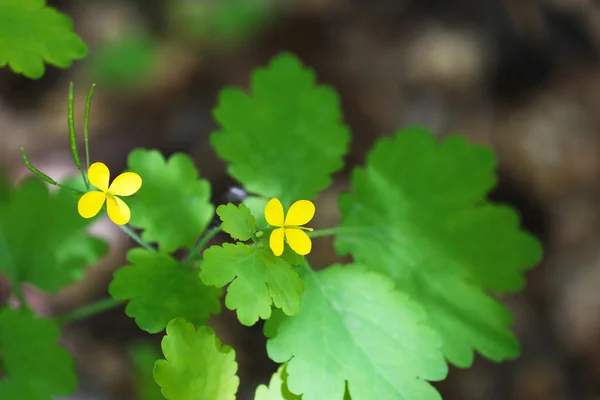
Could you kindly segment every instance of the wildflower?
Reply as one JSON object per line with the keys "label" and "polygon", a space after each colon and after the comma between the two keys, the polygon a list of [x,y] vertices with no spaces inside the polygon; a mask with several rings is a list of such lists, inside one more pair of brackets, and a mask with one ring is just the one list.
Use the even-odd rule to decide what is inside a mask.
{"label": "wildflower", "polygon": [[280,256],[283,252],[284,248],[284,239],[295,252],[301,255],[306,255],[311,252],[312,245],[311,240],[304,230],[312,231],[312,228],[300,227],[300,225],[305,225],[312,219],[315,213],[315,206],[311,201],[305,200],[299,200],[292,204],[284,221],[284,210],[281,201],[277,198],[273,198],[268,203],[265,209],[265,219],[270,225],[278,227],[271,233],[270,240],[270,248],[276,256]]}
{"label": "wildflower", "polygon": [[78,202],[78,212],[84,218],[91,218],[97,215],[106,200],[107,206],[107,212],[110,219],[117,225],[123,225],[128,223],[130,219],[130,209],[118,196],[130,196],[136,193],[140,188],[142,184],[142,178],[137,174],[132,172],[128,172],[121,174],[115,178],[109,187],[110,173],[108,168],[104,163],[96,162],[89,167],[88,172],[89,180],[99,191],[91,191],[83,195]]}

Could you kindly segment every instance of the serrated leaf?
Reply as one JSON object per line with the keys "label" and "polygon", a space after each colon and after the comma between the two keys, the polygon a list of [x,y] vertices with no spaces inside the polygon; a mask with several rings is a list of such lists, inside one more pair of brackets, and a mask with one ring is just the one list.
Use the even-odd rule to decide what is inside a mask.
{"label": "serrated leaf", "polygon": [[268,67],[257,69],[252,76],[252,95],[247,94],[238,89],[227,88],[222,90],[219,96],[218,105],[212,112],[222,129],[211,136],[211,143],[221,158],[229,163],[228,173],[243,184],[247,191],[269,198],[278,197],[286,207],[298,199],[312,199],[322,190],[331,184],[331,174],[344,166],[342,158],[348,149],[350,137],[347,127],[343,124],[338,96],[331,87],[315,85],[315,74],[309,69],[304,67],[296,57],[286,53],[273,58]]}
{"label": "serrated leaf", "polygon": [[[305,290],[300,311],[297,315],[279,320],[275,337],[268,339],[267,350],[270,358],[277,362],[288,362],[286,369],[288,375],[287,384],[291,393],[302,394],[302,400],[339,399],[344,397],[346,381],[353,400],[389,399],[400,400],[441,400],[440,394],[426,381],[442,380],[447,375],[447,365],[441,352],[441,339],[427,324],[425,311],[403,293],[394,290],[393,282],[382,275],[354,266],[344,267],[337,265],[318,272],[310,271],[305,276]],[[271,323],[270,319],[266,324],[266,331]]]}
{"label": "serrated leaf", "polygon": [[163,395],[169,400],[203,400],[207,399],[234,400],[239,384],[239,379],[236,375],[237,369],[234,350],[228,346],[221,347],[221,343],[211,328],[203,326],[196,331],[193,325],[180,318],[176,318],[167,325],[167,334],[162,341],[162,349],[166,360],[160,360],[155,363],[154,376],[157,383],[161,386]]}
{"label": "serrated leaf", "polygon": [[60,68],[67,68],[71,65],[73,60],[82,59],[87,55],[87,48],[79,36],[73,32],[73,21],[67,16],[46,5],[46,0],[3,0],[0,4],[0,67],[8,66],[16,73],[20,73],[31,79],[37,79],[43,76],[45,69],[44,62]]}
{"label": "serrated leaf", "polygon": [[198,171],[190,157],[181,153],[174,154],[166,161],[160,152],[153,150],[136,149],[130,154],[128,160],[129,170],[137,173],[144,179],[141,189],[127,202],[131,209],[131,225],[143,229],[142,238],[148,242],[157,242],[162,252],[170,253],[182,247],[191,248],[207,227],[214,214],[214,207],[210,202],[211,190],[209,182],[199,178]]}
{"label": "serrated leaf", "polygon": [[298,312],[300,304],[300,295],[303,290],[303,284],[297,273],[283,259],[271,255],[259,248],[239,242],[235,244],[225,243],[221,246],[212,246],[203,252],[204,261],[201,266],[200,277],[205,284],[220,287],[229,284],[225,301],[226,307],[231,310],[236,310],[239,321],[244,325],[249,326],[253,325],[260,319],[268,319],[271,315],[271,305],[274,305],[288,315],[293,315]]}
{"label": "serrated leaf", "polygon": [[355,192],[340,197],[341,231],[336,238],[336,246],[340,254],[351,253],[355,260],[394,279],[399,288],[408,293],[427,310],[431,324],[444,339],[444,354],[454,365],[466,367],[472,364],[475,349],[491,360],[498,361],[515,357],[519,350],[517,340],[509,329],[512,319],[510,313],[488,293],[516,292],[524,286],[523,272],[540,260],[541,246],[532,236],[520,230],[517,214],[509,207],[490,204],[483,197],[495,184],[495,159],[491,150],[470,144],[461,136],[452,136],[438,144],[431,133],[419,128],[411,128],[397,134],[394,138],[381,140],[368,155],[366,167],[354,170],[352,185]]}
{"label": "serrated leaf", "polygon": [[163,396],[160,388],[154,380],[153,375],[154,364],[161,356],[160,352],[148,343],[139,342],[134,344],[130,349],[130,353],[134,368],[135,376],[136,392],[140,400],[164,400],[164,396]]}
{"label": "serrated leaf", "polygon": [[0,203],[0,261],[0,268],[12,282],[28,282],[44,291],[55,292],[65,286],[81,279],[86,268],[98,260],[108,249],[107,244],[98,238],[87,235],[85,231],[91,221],[81,218],[77,212],[77,198],[72,192],[65,190],[50,193],[46,184],[34,177],[23,182],[12,192],[8,201]]}
{"label": "serrated leaf", "polygon": [[208,320],[211,314],[218,314],[220,310],[220,299],[221,291],[213,287],[205,286],[199,278],[196,270],[175,260],[167,255],[138,248],[129,251],[127,258],[130,264],[116,271],[108,290],[115,300],[130,300],[126,308],[126,313],[129,317],[134,318],[140,328],[150,333],[156,333],[162,331],[173,318],[182,317],[197,325],[202,325]]}
{"label": "serrated leaf", "polygon": [[77,386],[77,380],[74,370],[74,361],[68,352],[57,344],[60,334],[59,328],[54,321],[35,317],[31,312],[5,308],[0,311],[0,352],[2,356],[2,368],[6,375],[0,381],[0,399],[51,400],[53,396],[66,395],[71,394]]}
{"label": "serrated leaf", "polygon": [[259,385],[257,388],[254,399],[257,400],[300,400],[303,398],[288,391],[286,383],[288,375],[283,365],[281,366],[276,373],[273,374],[268,386],[266,385]]}
{"label": "serrated leaf", "polygon": [[251,213],[249,208],[243,204],[236,206],[235,204],[229,203],[230,204],[218,206],[216,212],[222,221],[221,228],[234,239],[242,241],[247,241],[254,237],[256,231],[256,227],[253,216]]}

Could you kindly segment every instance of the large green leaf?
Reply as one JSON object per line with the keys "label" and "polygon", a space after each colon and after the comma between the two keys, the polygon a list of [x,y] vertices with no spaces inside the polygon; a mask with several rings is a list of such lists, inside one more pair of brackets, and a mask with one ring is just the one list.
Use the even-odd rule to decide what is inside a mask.
{"label": "large green leaf", "polygon": [[[302,394],[302,400],[343,399],[347,382],[352,400],[441,400],[440,394],[426,381],[443,379],[447,373],[447,365],[442,355],[440,338],[427,324],[424,310],[404,294],[395,290],[391,280],[383,276],[356,266],[343,267],[338,265],[318,272],[310,271],[304,275],[306,288],[302,301],[300,312],[296,316],[279,318],[276,322],[267,321],[266,331],[276,335],[267,342],[268,355],[276,362],[288,362],[286,369],[288,374],[287,385],[291,393]],[[270,327],[275,322],[276,328]]]}
{"label": "large green leaf", "polygon": [[87,48],[79,36],[73,32],[73,22],[69,17],[46,5],[46,0],[1,0],[0,5],[0,67],[9,66],[14,72],[22,74],[31,79],[37,79],[43,76],[45,70],[44,62],[60,68],[66,68],[70,66],[73,60],[81,59],[87,55]]}
{"label": "large green leaf", "polygon": [[290,54],[283,54],[275,57],[267,68],[257,69],[252,76],[252,94],[247,94],[238,89],[223,89],[219,96],[219,102],[213,114],[223,129],[212,135],[211,142],[220,157],[229,163],[229,174],[242,183],[248,191],[267,197],[278,197],[286,207],[297,199],[311,199],[331,184],[331,174],[342,168],[343,164],[342,158],[347,151],[350,137],[347,127],[343,124],[338,96],[332,88],[316,85],[314,72],[302,66],[297,58]]}
{"label": "large green leaf", "polygon": [[524,284],[523,272],[541,258],[541,246],[531,235],[520,230],[517,213],[508,207],[485,202],[485,193],[495,185],[495,159],[491,149],[469,144],[462,136],[452,136],[440,143],[428,132],[417,127],[399,132],[394,138],[381,140],[368,155],[366,167],[355,169],[352,182],[353,193],[345,193],[339,198],[342,215],[340,234],[336,238],[336,246],[341,254],[351,253],[357,261],[394,279],[400,289],[408,293],[427,310],[431,324],[444,339],[444,354],[455,365],[465,367],[472,364],[474,349],[495,362],[516,357],[519,351],[518,342],[509,329],[512,319],[510,313],[493,298],[492,293],[521,291]]}

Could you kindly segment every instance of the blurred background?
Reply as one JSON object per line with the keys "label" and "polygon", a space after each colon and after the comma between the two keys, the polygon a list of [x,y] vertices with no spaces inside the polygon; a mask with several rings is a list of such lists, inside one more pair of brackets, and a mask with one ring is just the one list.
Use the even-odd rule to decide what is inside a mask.
{"label": "blurred background", "polygon": [[[593,0],[91,0],[56,0],[47,2],[75,19],[75,29],[89,46],[89,56],[66,71],[50,68],[40,81],[29,80],[4,69],[0,69],[0,167],[14,182],[28,175],[18,149],[24,145],[33,164],[56,179],[74,174],[68,146],[66,112],[68,81],[75,81],[77,125],[81,133],[85,97],[93,81],[96,85],[90,121],[92,161],[103,161],[116,173],[125,168],[127,154],[135,147],[157,148],[167,155],[183,150],[194,158],[203,176],[213,184],[213,199],[216,204],[234,200],[233,183],[207,141],[215,126],[211,114],[219,88],[229,85],[248,87],[250,70],[264,65],[278,52],[291,51],[316,70],[319,80],[338,89],[353,138],[347,169],[338,174],[334,186],[318,197],[316,227],[333,226],[337,221],[336,203],[339,192],[348,188],[348,171],[361,162],[375,139],[410,124],[424,124],[441,137],[458,131],[473,141],[490,146],[498,153],[500,181],[491,199],[510,203],[520,211],[524,226],[542,240],[546,250],[544,261],[529,273],[525,292],[505,299],[515,314],[515,329],[522,343],[521,359],[496,365],[479,358],[470,370],[452,369],[447,380],[437,385],[446,400],[600,400],[600,117],[600,4]],[[159,400],[150,378],[161,337],[144,334],[119,308],[66,327],[63,342],[76,357],[81,390],[69,400]],[[101,221],[92,228],[112,244],[108,257],[90,269],[85,280],[51,297],[29,290],[28,298],[41,315],[56,315],[105,297],[114,270],[124,264],[124,254],[134,244],[108,221]],[[256,385],[266,382],[277,367],[267,358],[260,324],[252,328],[241,327],[230,311],[211,321],[222,341],[236,348],[241,381],[238,399],[252,399]],[[311,257],[313,264],[322,267],[336,261],[331,240],[317,239]]]}

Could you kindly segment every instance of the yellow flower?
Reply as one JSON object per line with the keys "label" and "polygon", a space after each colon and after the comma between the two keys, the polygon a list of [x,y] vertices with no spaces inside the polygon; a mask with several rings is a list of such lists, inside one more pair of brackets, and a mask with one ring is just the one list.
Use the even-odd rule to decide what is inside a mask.
{"label": "yellow flower", "polygon": [[281,201],[277,198],[273,198],[267,204],[265,210],[265,219],[270,225],[278,227],[271,233],[270,240],[270,247],[275,255],[279,256],[283,253],[284,247],[284,238],[292,249],[297,253],[304,256],[311,252],[312,245],[311,240],[304,230],[312,231],[312,228],[299,227],[305,225],[312,219],[315,213],[315,206],[311,201],[305,200],[300,200],[293,203],[284,219],[284,210]]}
{"label": "yellow flower", "polygon": [[100,191],[91,191],[83,195],[78,202],[78,212],[84,218],[91,218],[97,215],[102,208],[106,200],[107,204],[107,211],[110,219],[117,225],[123,225],[128,223],[130,219],[130,209],[118,196],[130,196],[136,193],[142,185],[142,178],[137,174],[132,172],[128,172],[118,175],[109,187],[110,173],[109,169],[104,163],[96,162],[89,167],[88,174],[89,181]]}

